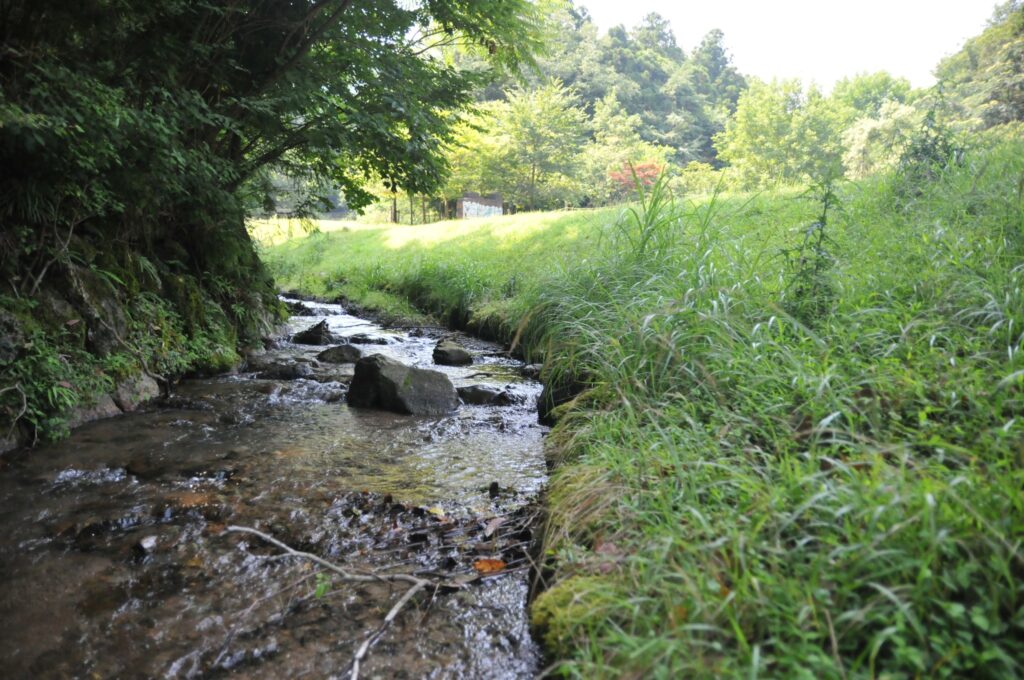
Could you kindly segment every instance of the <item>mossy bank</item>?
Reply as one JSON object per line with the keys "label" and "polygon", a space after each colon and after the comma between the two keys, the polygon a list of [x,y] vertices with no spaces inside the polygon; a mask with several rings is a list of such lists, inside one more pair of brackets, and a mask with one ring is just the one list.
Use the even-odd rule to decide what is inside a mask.
{"label": "mossy bank", "polygon": [[0,298],[0,450],[61,437],[80,423],[134,409],[140,402],[168,389],[181,375],[218,373],[230,370],[240,362],[239,349],[257,345],[285,316],[268,275],[253,254],[245,232],[239,234],[237,249],[249,255],[245,270],[226,260],[220,273],[198,272],[170,253],[144,255],[134,249],[101,247],[93,239],[73,238],[39,268],[21,262],[11,279],[9,289]]}

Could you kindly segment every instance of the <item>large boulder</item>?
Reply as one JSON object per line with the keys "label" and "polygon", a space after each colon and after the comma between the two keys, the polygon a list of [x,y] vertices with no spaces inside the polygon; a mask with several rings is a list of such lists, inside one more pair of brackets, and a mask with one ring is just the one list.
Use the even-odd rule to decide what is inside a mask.
{"label": "large boulder", "polygon": [[96,398],[94,403],[76,407],[67,416],[67,425],[70,430],[87,423],[121,414],[121,410],[114,401],[111,395],[105,394]]}
{"label": "large boulder", "polygon": [[414,415],[444,415],[456,409],[459,404],[459,397],[451,381],[440,372],[408,366],[378,353],[359,359],[355,365],[355,374],[348,391],[348,403],[353,407],[376,408]]}
{"label": "large boulder", "polygon": [[325,319],[324,320],[296,334],[292,338],[292,342],[297,344],[318,345],[326,345],[331,344],[337,341],[336,337],[330,332]]}
{"label": "large boulder", "polygon": [[362,351],[356,346],[349,344],[344,344],[329,348],[317,354],[316,358],[320,361],[327,363],[353,363],[359,360],[362,356]]}
{"label": "large boulder", "polygon": [[454,366],[461,366],[473,364],[473,357],[468,351],[456,343],[450,340],[441,340],[435,347],[433,351],[433,360],[435,364]]}
{"label": "large boulder", "polygon": [[297,316],[312,316],[315,314],[315,310],[303,302],[296,300],[285,300],[284,304],[290,315]]}
{"label": "large boulder", "polygon": [[114,402],[123,412],[131,412],[144,403],[160,395],[160,389],[156,379],[146,374],[140,374],[123,381],[119,384],[112,396]]}

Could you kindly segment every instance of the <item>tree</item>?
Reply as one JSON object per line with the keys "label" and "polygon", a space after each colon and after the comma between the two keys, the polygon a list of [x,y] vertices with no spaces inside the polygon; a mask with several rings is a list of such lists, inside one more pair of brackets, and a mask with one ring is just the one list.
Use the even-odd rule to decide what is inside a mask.
{"label": "tree", "polygon": [[907,102],[911,92],[910,82],[904,78],[896,78],[884,70],[872,74],[865,73],[859,74],[852,78],[841,79],[835,84],[831,97],[837,104],[848,109],[851,120],[866,116],[871,117],[877,116],[884,105],[889,102],[903,103]]}
{"label": "tree", "polygon": [[[581,158],[581,181],[586,202],[594,204],[604,204],[625,198],[628,193],[624,187],[633,185],[629,165],[663,168],[673,152],[671,148],[655,145],[643,140],[639,132],[642,122],[639,116],[628,114],[614,95],[610,94],[597,103],[592,121],[593,137],[584,147]],[[629,175],[628,182],[621,181],[621,172]]]}
{"label": "tree", "polygon": [[444,150],[457,119],[452,113],[469,103],[484,74],[460,72],[437,54],[440,47],[458,42],[480,51],[493,69],[518,68],[537,48],[538,9],[527,0],[433,0],[425,2],[326,0],[266,1],[119,0],[47,3],[11,0],[0,17],[0,92],[0,163],[4,177],[0,199],[0,271],[13,280],[30,282],[34,288],[54,257],[63,257],[70,237],[80,235],[96,242],[114,242],[199,273],[237,266],[238,290],[260,289],[273,299],[270,284],[250,285],[249,277],[260,270],[243,227],[245,207],[264,184],[261,176],[272,169],[308,179],[304,187],[340,186],[350,207],[370,201],[364,185],[379,178],[392,187],[426,194],[440,184],[445,172]]}
{"label": "tree", "polygon": [[805,92],[797,79],[767,83],[756,81],[740,96],[735,114],[715,140],[719,155],[735,168],[742,182],[751,186],[804,181],[839,173],[841,166],[841,143],[842,115],[813,85]]}
{"label": "tree", "polygon": [[499,112],[498,129],[503,146],[502,162],[505,191],[511,200],[531,210],[565,200],[572,191],[579,151],[587,131],[587,119],[575,96],[559,83],[553,82],[533,91],[520,89],[510,93],[506,104]]}
{"label": "tree", "polygon": [[1018,0],[1010,0],[997,7],[987,29],[980,35],[968,40],[959,52],[941,61],[936,71],[943,92],[959,109],[955,115],[970,127],[982,129],[1016,121],[1024,120],[1024,5]]}
{"label": "tree", "polygon": [[856,180],[889,168],[895,167],[921,124],[922,115],[913,107],[893,101],[887,101],[881,105],[880,109],[876,115],[863,117],[852,124],[843,134],[843,142],[845,149],[843,160],[847,175]]}
{"label": "tree", "polygon": [[695,91],[705,98],[706,104],[713,112],[712,116],[716,122],[724,123],[725,119],[734,112],[740,95],[747,85],[745,79],[731,63],[731,59],[724,45],[724,34],[720,29],[714,29],[704,36],[701,43],[692,53],[688,63]]}

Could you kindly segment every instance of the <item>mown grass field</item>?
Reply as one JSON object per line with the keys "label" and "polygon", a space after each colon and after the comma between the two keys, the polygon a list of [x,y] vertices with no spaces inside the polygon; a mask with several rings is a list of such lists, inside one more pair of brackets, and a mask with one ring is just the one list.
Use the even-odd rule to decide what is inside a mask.
{"label": "mown grass field", "polygon": [[547,550],[552,574],[532,613],[559,673],[577,677],[1016,677],[1024,675],[1024,366],[1024,144],[1014,142],[971,150],[961,165],[840,185],[823,229],[811,227],[823,204],[798,193],[722,196],[651,204],[630,214],[617,209],[543,214],[415,227],[350,225],[266,247],[263,253],[282,287],[351,299],[397,313],[413,311],[458,321],[472,320],[518,343],[531,359],[544,359],[546,381],[578,380],[586,391],[565,407],[548,444],[559,463],[551,481]]}

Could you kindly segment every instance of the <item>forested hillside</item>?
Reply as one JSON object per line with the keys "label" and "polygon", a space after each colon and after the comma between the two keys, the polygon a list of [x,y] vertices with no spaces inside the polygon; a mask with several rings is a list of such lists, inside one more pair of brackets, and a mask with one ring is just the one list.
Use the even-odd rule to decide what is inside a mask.
{"label": "forested hillside", "polygon": [[[634,188],[634,169],[646,183],[664,171],[678,191],[699,192],[713,188],[750,189],[819,181],[825,177],[858,179],[895,166],[926,120],[942,123],[952,136],[1020,121],[1020,7],[1012,1],[996,9],[989,29],[937,66],[939,86],[914,90],[907,80],[884,72],[862,73],[839,80],[827,94],[820,85],[786,78],[767,82],[742,76],[731,63],[727,35],[712,29],[697,46],[679,46],[668,22],[654,12],[633,28],[617,26],[601,34],[582,5],[556,9],[549,19],[550,46],[534,68],[525,69],[519,78],[502,79],[476,92],[479,104],[460,127],[446,158],[452,170],[446,183],[432,194],[377,189],[382,207],[370,212],[371,220],[387,218],[395,197],[401,223],[429,221],[451,213],[444,207],[466,191],[500,194],[513,210],[606,206],[625,200]],[[463,70],[474,71],[478,58],[449,49],[448,58]]]}

